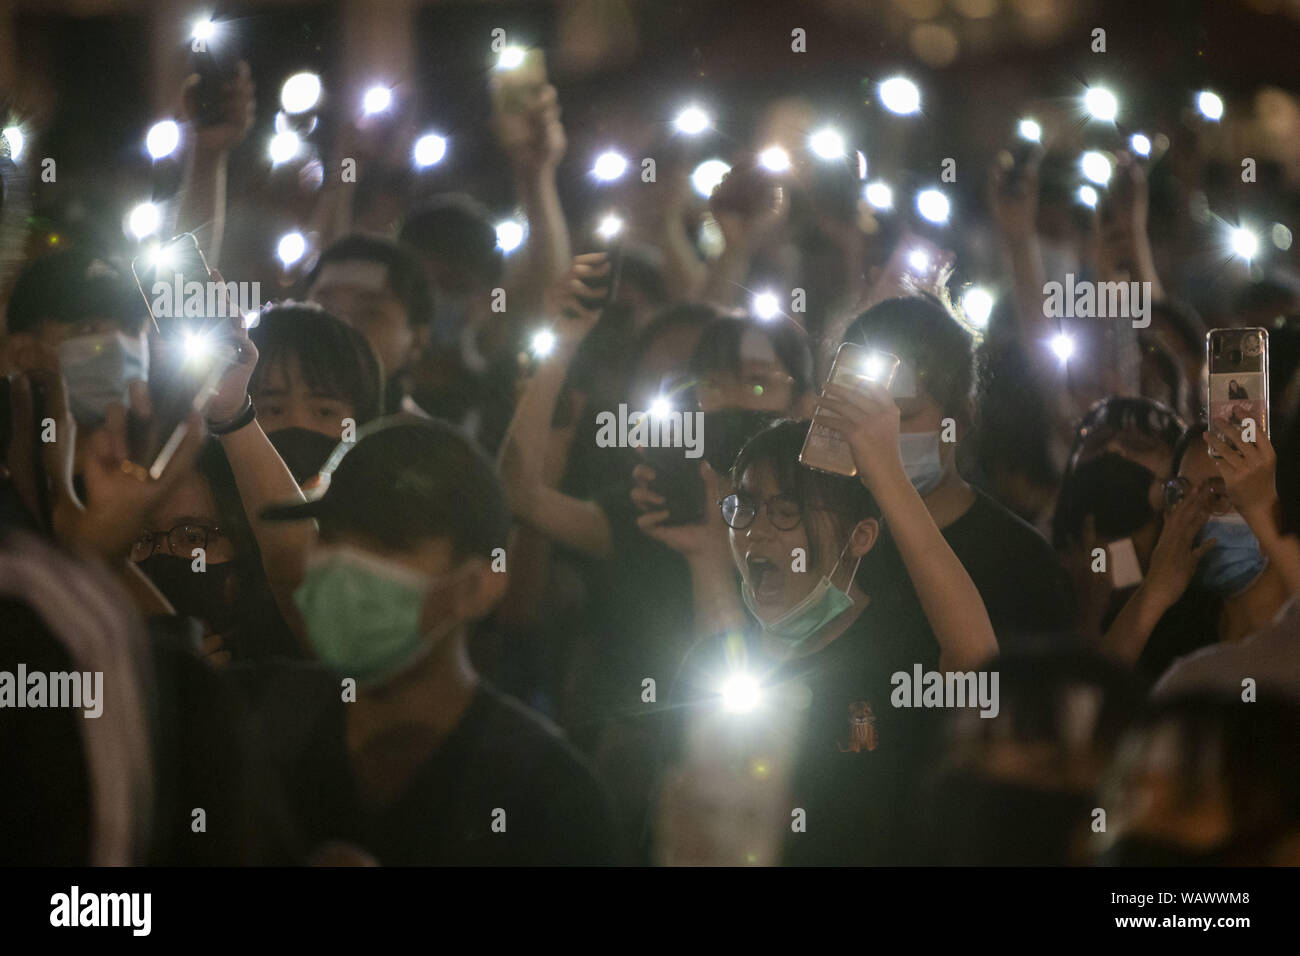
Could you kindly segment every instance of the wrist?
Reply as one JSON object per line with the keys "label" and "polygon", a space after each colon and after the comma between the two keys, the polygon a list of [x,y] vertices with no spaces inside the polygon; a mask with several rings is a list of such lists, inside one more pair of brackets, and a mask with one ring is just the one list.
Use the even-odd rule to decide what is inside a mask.
{"label": "wrist", "polygon": [[256,410],[249,395],[245,394],[243,402],[233,415],[208,418],[206,423],[209,431],[212,435],[220,437],[231,434],[251,424],[256,419]]}

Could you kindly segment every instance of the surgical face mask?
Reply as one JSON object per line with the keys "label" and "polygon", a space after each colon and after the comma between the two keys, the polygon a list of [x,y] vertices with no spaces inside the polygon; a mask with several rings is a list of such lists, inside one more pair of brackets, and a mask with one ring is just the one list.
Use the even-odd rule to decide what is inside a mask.
{"label": "surgical face mask", "polygon": [[132,336],[119,332],[72,337],[60,343],[57,350],[61,370],[67,386],[72,414],[78,424],[93,427],[104,420],[107,407],[114,402],[127,403],[129,382],[148,380],[148,353],[142,336]]}
{"label": "surgical face mask", "polygon": [[1219,516],[1209,518],[1196,538],[1197,543],[1213,537],[1217,543],[1203,558],[1197,570],[1197,580],[1205,588],[1223,596],[1232,596],[1245,590],[1260,576],[1267,564],[1267,558],[1262,554],[1259,543],[1244,518],[1234,512]]}
{"label": "surgical face mask", "polygon": [[[797,644],[813,636],[823,627],[853,606],[853,601],[846,592],[834,586],[831,581],[849,545],[846,545],[829,574],[822,577],[810,592],[777,619],[771,622],[763,623],[752,588],[747,580],[742,581],[742,597],[748,609],[762,624],[763,630],[774,637],[791,644]],[[850,585],[856,573],[859,558],[849,579]]]}
{"label": "surgical face mask", "polygon": [[428,595],[449,585],[455,574],[431,582],[425,575],[404,566],[349,547],[320,548],[310,560],[302,582],[293,597],[303,616],[309,641],[320,660],[333,671],[364,684],[376,683],[410,668],[433,649],[438,640],[460,623],[451,619],[427,634],[419,626]]}
{"label": "surgical face mask", "polygon": [[920,495],[924,497],[936,489],[943,480],[943,467],[940,455],[940,432],[900,433],[899,438],[900,453],[904,467],[909,479]]}
{"label": "surgical face mask", "polygon": [[777,412],[739,409],[725,409],[703,413],[703,456],[712,469],[720,475],[727,475],[746,442],[778,417]]}
{"label": "surgical face mask", "polygon": [[336,439],[313,430],[299,427],[289,427],[270,432],[267,437],[299,485],[318,474],[339,443]]}

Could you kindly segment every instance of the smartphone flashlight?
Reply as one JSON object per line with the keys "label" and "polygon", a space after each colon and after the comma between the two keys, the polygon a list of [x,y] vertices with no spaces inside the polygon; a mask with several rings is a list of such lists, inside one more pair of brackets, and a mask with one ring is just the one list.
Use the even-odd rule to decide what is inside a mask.
{"label": "smartphone flashlight", "polygon": [[437,164],[445,157],[447,150],[447,140],[443,136],[433,133],[427,133],[416,140],[413,149],[413,163],[418,168],[426,168]]}
{"label": "smartphone flashlight", "polygon": [[1084,98],[1085,108],[1092,118],[1107,122],[1112,122],[1116,119],[1118,111],[1118,101],[1114,94],[1107,89],[1100,87],[1089,87],[1086,92]]}
{"label": "smartphone flashlight", "polygon": [[917,210],[923,218],[930,222],[941,225],[947,223],[950,215],[950,203],[947,197],[937,189],[930,188],[923,190],[917,194],[916,201]]}
{"label": "smartphone flashlight", "polygon": [[760,166],[770,172],[784,172],[790,168],[790,156],[782,147],[774,145],[766,148],[759,153],[758,160]]}
{"label": "smartphone flashlight", "polygon": [[696,106],[688,106],[679,113],[674,122],[675,128],[680,132],[687,135],[698,135],[711,128],[712,122],[708,114]]}
{"label": "smartphone flashlight", "polygon": [[556,336],[548,329],[543,329],[534,334],[531,341],[531,350],[536,358],[545,358],[553,352],[556,342]]}
{"label": "smartphone flashlight", "polygon": [[374,115],[388,110],[392,103],[392,90],[382,85],[376,85],[369,88],[363,96],[363,112],[367,115]]}
{"label": "smartphone flashlight", "polygon": [[762,690],[758,680],[751,675],[742,672],[731,675],[722,684],[719,690],[724,710],[729,713],[740,714],[752,712],[762,703]]}
{"label": "smartphone flashlight", "polygon": [[626,158],[614,150],[607,150],[597,157],[592,168],[592,173],[597,179],[607,182],[619,179],[627,170],[628,162]]}

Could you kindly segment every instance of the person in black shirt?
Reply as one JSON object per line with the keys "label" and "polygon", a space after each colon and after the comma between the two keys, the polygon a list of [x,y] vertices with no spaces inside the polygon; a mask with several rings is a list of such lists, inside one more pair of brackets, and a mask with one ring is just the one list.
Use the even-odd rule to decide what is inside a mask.
{"label": "person in black shirt", "polygon": [[[1040,640],[1055,642],[1072,631],[1072,606],[1069,581],[1053,549],[1035,529],[964,480],[958,469],[958,439],[971,428],[972,341],[944,301],[928,294],[889,299],[863,312],[849,327],[843,341],[867,345],[896,355],[903,361],[890,391],[900,410],[900,450],[907,473],[948,543],[979,590],[999,643],[1005,649]],[[898,561],[889,555],[894,546],[886,526],[883,545],[864,561],[865,573],[876,580]]]}
{"label": "person in black shirt", "polygon": [[[973,670],[997,650],[979,594],[939,533],[897,456],[897,408],[880,387],[855,394],[831,385],[818,414],[850,442],[861,480],[815,472],[797,463],[809,423],[782,421],[753,437],[733,467],[735,492],[722,499],[719,517],[729,530],[718,549],[690,556],[696,595],[735,593],[731,575],[737,571],[752,623],[718,601],[697,609],[697,621],[708,621],[712,632],[689,653],[681,669],[667,746],[683,768],[667,776],[659,838],[659,854],[664,861],[765,862],[763,854],[746,848],[763,845],[788,825],[780,858],[787,863],[843,864],[905,862],[914,825],[909,798],[933,720],[925,709],[917,709],[909,685],[917,672]],[[923,603],[926,617],[918,619],[898,604],[889,587],[878,593],[856,567],[877,543],[882,516],[894,526],[901,557]],[[700,820],[747,818],[755,820],[731,841]],[[747,767],[725,786],[710,786],[728,765]],[[738,763],[728,751],[747,736],[755,746]],[[788,784],[789,800],[778,794]]]}
{"label": "person in black shirt", "polygon": [[620,859],[614,820],[603,788],[561,735],[543,719],[484,684],[470,664],[466,644],[470,623],[486,616],[505,591],[504,546],[510,519],[499,480],[483,453],[447,423],[401,416],[376,421],[361,431],[355,446],[341,446],[324,468],[326,492],[314,501],[269,510],[267,520],[318,519],[321,529],[295,598],[316,656],[342,683],[326,680],[314,668],[286,667],[263,677],[253,697],[276,748],[303,854],[339,840],[360,848],[382,864],[608,864]]}

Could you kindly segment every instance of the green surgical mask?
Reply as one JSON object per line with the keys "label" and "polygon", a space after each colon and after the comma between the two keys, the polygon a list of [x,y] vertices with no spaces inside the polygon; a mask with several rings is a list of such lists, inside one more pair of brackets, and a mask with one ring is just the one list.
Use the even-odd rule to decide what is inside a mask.
{"label": "green surgical mask", "polygon": [[[847,592],[834,586],[831,581],[848,547],[847,543],[830,573],[824,576],[809,593],[773,622],[762,623],[752,589],[747,581],[742,580],[742,597],[748,609],[762,625],[764,631],[776,638],[791,644],[797,644],[816,634],[824,626],[852,607],[854,602]],[[861,560],[860,556],[849,579],[850,586]]]}
{"label": "green surgical mask", "polygon": [[359,684],[375,683],[408,669],[433,648],[437,639],[460,623],[453,620],[427,634],[419,627],[427,595],[447,585],[455,574],[431,582],[428,577],[403,565],[350,547],[319,547],[309,561],[302,583],[295,592],[294,601],[303,616],[310,644],[323,664],[343,676],[355,678]]}

